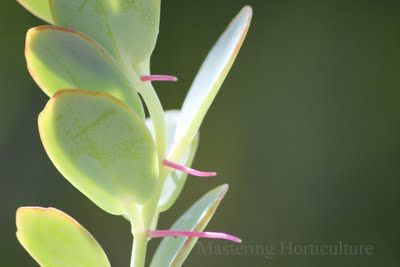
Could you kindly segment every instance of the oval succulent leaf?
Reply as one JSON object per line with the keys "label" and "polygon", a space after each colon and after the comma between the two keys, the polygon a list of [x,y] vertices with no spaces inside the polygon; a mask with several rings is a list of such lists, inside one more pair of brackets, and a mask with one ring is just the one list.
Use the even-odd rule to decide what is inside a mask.
{"label": "oval succulent leaf", "polygon": [[[180,194],[182,190],[186,180],[188,174],[184,172],[170,172],[165,181],[158,205],[158,210],[161,212],[168,210],[174,203]],[[177,110],[170,110],[165,112],[165,116],[167,127],[167,139],[168,149],[172,149],[174,139],[176,128],[176,124],[179,119],[180,112]],[[197,150],[198,145],[199,141],[199,134],[197,134],[191,145],[187,149],[184,154],[180,163],[184,165],[189,167],[192,163]],[[146,120],[146,124],[148,128],[154,137],[153,123],[150,118]]]}
{"label": "oval succulent leaf", "polygon": [[[178,219],[173,225],[171,229],[175,230],[194,231],[200,232],[204,230],[214,214],[221,201],[225,195],[228,189],[228,185],[225,184],[214,189],[209,192],[201,198]],[[198,240],[198,238],[185,237],[171,238],[166,237],[162,240],[152,260],[151,266],[155,267],[164,266],[181,266]]]}
{"label": "oval succulent leaf", "polygon": [[144,111],[140,98],[135,89],[120,68],[113,57],[102,47],[97,42],[81,33],[69,29],[53,26],[41,26],[29,30],[27,34],[25,52],[28,68],[32,76],[41,89],[48,95],[52,96],[61,89],[70,88],[83,88],[107,93],[122,100],[133,108],[135,112],[144,119]]}
{"label": "oval succulent leaf", "polygon": [[142,120],[127,105],[110,95],[82,90],[61,90],[52,97],[39,117],[39,130],[42,142],[50,158],[58,170],[77,188],[100,207],[111,214],[120,215],[131,212],[128,207],[135,203],[143,203],[150,198],[155,190],[158,177],[158,162],[155,147],[150,134]]}
{"label": "oval succulent leaf", "polygon": [[17,238],[22,245],[37,262],[40,266],[47,267],[51,267],[55,266],[60,267],[109,267],[110,265],[106,255],[101,247],[88,231],[72,218],[63,212],[53,208],[27,207],[23,207],[18,209],[16,217],[17,231]]}
{"label": "oval succulent leaf", "polygon": [[18,4],[19,3],[26,9],[39,18],[53,25],[53,21],[49,5],[49,1],[47,0],[17,0]]}
{"label": "oval succulent leaf", "polygon": [[245,6],[233,20],[209,53],[198,73],[189,91],[181,109],[181,116],[177,127],[175,139],[175,144],[171,151],[171,155],[174,155],[175,150],[179,150],[181,145],[187,145],[189,141],[193,139],[198,130],[205,115],[233,64],[234,61],[243,42],[249,28],[252,15],[252,10],[249,6]]}
{"label": "oval succulent leaf", "polygon": [[159,29],[160,9],[160,4],[161,0],[137,0],[133,1],[119,0],[78,0],[74,1],[66,0],[50,0],[50,8],[56,25],[68,27],[76,29],[87,34],[95,39],[105,47],[117,60],[121,60],[128,65],[132,66],[137,66],[150,57],[155,45]]}

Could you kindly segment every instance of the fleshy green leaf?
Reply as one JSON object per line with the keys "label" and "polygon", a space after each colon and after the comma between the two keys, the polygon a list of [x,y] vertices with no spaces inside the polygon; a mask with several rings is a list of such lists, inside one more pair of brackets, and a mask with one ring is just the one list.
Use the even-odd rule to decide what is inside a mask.
{"label": "fleshy green leaf", "polygon": [[[171,229],[175,230],[194,231],[203,231],[211,219],[228,189],[228,185],[223,185],[217,188],[216,188],[209,192],[201,198],[188,210],[174,223]],[[176,238],[167,237],[162,240],[153,258],[151,265],[152,267],[171,266],[181,266],[199,238],[180,237]]]}
{"label": "fleshy green leaf", "polygon": [[180,146],[187,146],[194,137],[198,130],[206,113],[215,97],[234,61],[243,42],[249,27],[252,15],[252,8],[246,5],[233,20],[209,53],[195,79],[182,106],[180,118],[176,131],[175,144],[171,151],[174,158],[177,150],[184,151]]}
{"label": "fleshy green leaf", "polygon": [[120,215],[130,211],[128,207],[136,203],[143,203],[150,198],[155,190],[158,177],[158,162],[155,147],[150,134],[142,120],[124,103],[110,95],[83,90],[61,90],[51,98],[39,117],[39,130],[42,141],[48,155],[58,170],[77,188],[100,207],[111,214]]}
{"label": "fleshy green leaf", "polygon": [[[182,190],[185,183],[187,177],[187,173],[182,172],[178,172],[172,171],[168,176],[165,181],[164,187],[158,204],[158,210],[161,212],[168,210],[174,203],[180,194]],[[165,116],[167,127],[167,136],[168,150],[172,147],[174,139],[177,121],[179,120],[179,116],[180,112],[176,110],[165,111]],[[192,164],[195,154],[197,150],[199,139],[199,135],[198,133],[192,143],[185,152],[180,163],[186,166],[190,166]],[[154,137],[153,123],[150,118],[146,120],[146,124],[148,128]]]}
{"label": "fleshy green leaf", "polygon": [[106,255],[101,247],[88,231],[72,218],[63,212],[53,208],[27,207],[23,207],[18,209],[16,217],[17,231],[17,238],[22,245],[37,262],[40,266],[47,267],[109,267],[110,265]]}
{"label": "fleshy green leaf", "polygon": [[122,100],[133,108],[140,116],[144,118],[144,113],[142,104],[139,96],[133,86],[110,54],[94,40],[76,31],[64,28],[53,26],[41,26],[29,30],[27,34],[25,54],[29,71],[34,79],[40,87],[47,95],[52,96],[61,89],[77,88],[81,88],[108,93]]}
{"label": "fleshy green leaf", "polygon": [[48,0],[17,0],[18,4],[19,3],[25,8],[33,14],[39,18],[53,25],[53,21],[52,16],[50,11],[49,2]]}
{"label": "fleshy green leaf", "polygon": [[117,60],[121,60],[128,65],[132,66],[136,66],[149,58],[154,48],[159,30],[160,8],[161,0],[137,0],[133,1],[121,0],[50,0],[50,8],[56,25],[58,25],[76,29],[87,34],[95,39],[105,47]]}

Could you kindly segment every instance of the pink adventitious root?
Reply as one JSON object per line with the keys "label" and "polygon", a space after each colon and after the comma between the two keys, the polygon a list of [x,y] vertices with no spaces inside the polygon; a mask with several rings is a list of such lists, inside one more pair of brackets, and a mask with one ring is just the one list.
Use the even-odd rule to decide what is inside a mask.
{"label": "pink adventitious root", "polygon": [[190,174],[194,176],[203,177],[208,177],[215,176],[218,174],[215,172],[201,171],[190,168],[183,165],[178,164],[170,161],[166,159],[164,159],[163,162],[164,165],[171,168],[185,173]]}
{"label": "pink adventitious root", "polygon": [[218,239],[222,239],[231,241],[237,243],[241,243],[242,241],[241,239],[235,236],[226,233],[218,232],[205,232],[187,231],[165,230],[156,230],[154,231],[149,231],[147,232],[149,237],[151,238],[168,237],[190,237],[201,238]]}
{"label": "pink adventitious root", "polygon": [[140,77],[141,81],[170,81],[174,82],[177,81],[177,77],[169,75],[144,75]]}

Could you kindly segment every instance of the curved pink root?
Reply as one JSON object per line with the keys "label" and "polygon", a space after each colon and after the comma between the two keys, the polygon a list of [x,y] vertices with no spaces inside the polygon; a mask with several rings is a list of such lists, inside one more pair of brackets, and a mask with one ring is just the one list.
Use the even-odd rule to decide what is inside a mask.
{"label": "curved pink root", "polygon": [[190,175],[201,177],[208,177],[215,176],[218,174],[215,172],[201,171],[190,168],[183,165],[178,164],[170,161],[166,159],[164,159],[163,162],[164,165],[173,169],[184,172],[185,173],[192,174]]}
{"label": "curved pink root", "polygon": [[235,236],[226,233],[218,232],[205,232],[187,231],[165,230],[160,230],[150,231],[150,229],[147,233],[150,238],[169,237],[192,237],[201,238],[218,239],[222,239],[227,240],[238,243],[241,243],[242,241],[241,239]]}
{"label": "curved pink root", "polygon": [[174,82],[178,80],[177,77],[169,75],[144,75],[140,77],[141,81],[172,81]]}

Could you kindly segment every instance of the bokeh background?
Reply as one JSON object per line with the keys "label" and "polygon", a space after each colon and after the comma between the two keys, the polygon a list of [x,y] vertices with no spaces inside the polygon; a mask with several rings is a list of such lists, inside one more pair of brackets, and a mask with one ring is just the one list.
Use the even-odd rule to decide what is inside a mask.
{"label": "bokeh background", "polygon": [[[205,55],[230,20],[243,5],[250,4],[255,9],[254,19],[248,37],[234,66],[206,118],[201,130],[200,146],[194,165],[202,169],[216,169],[220,175],[214,179],[190,178],[176,205],[161,217],[160,228],[168,228],[178,216],[206,191],[223,183],[230,183],[230,191],[207,229],[234,233],[242,237],[247,245],[274,246],[285,240],[299,244],[311,243],[330,244],[340,241],[360,245],[373,245],[373,256],[275,256],[270,259],[255,255],[202,255],[196,248],[184,266],[400,266],[400,51],[400,1],[339,1],[225,0],[163,0],[160,40],[153,57],[153,72],[176,74],[181,79],[175,84],[155,84],[166,109],[179,107]],[[29,28],[43,23],[28,13],[13,0],[0,2],[0,55],[0,244],[1,266],[37,266],[15,239],[15,210],[22,205],[54,206],[72,215],[88,228],[104,247],[115,267],[128,266],[131,243],[128,223],[101,211],[63,179],[47,158],[39,139],[36,120],[47,99],[28,75],[23,54],[25,33]],[[214,241],[212,246],[227,245],[222,241]],[[158,244],[156,240],[151,246],[150,254]]]}

